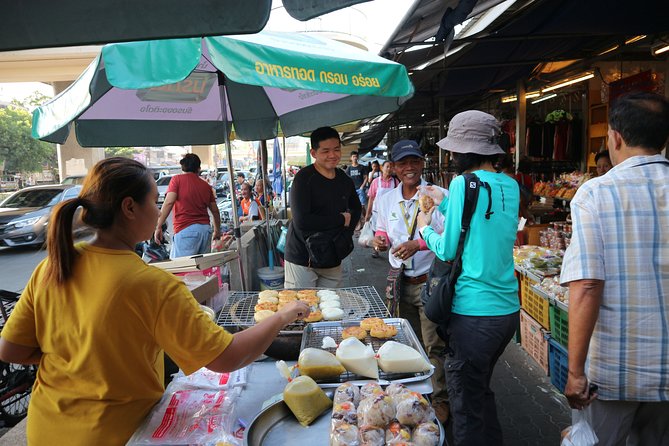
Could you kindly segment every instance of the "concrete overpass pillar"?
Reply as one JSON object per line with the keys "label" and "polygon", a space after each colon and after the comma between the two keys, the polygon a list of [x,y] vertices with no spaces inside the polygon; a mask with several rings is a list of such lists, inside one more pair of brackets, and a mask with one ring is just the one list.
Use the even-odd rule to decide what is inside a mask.
{"label": "concrete overpass pillar", "polygon": [[208,169],[216,169],[216,164],[214,156],[215,151],[215,147],[212,145],[191,145],[192,153],[197,154],[201,161],[201,166],[203,170]]}
{"label": "concrete overpass pillar", "polygon": [[[87,174],[94,165],[105,157],[104,148],[83,148],[79,145],[73,132],[72,131],[64,144],[57,145],[58,165],[60,178],[61,180],[67,176]],[[52,82],[56,96],[69,86],[72,82]]]}

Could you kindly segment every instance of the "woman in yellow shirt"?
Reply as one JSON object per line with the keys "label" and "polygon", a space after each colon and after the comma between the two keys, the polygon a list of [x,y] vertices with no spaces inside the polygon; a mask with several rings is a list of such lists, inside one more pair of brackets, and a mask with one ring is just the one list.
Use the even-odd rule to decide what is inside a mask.
{"label": "woman in yellow shirt", "polygon": [[[250,363],[264,351],[284,326],[309,314],[309,307],[297,301],[252,328],[233,335],[218,326],[203,312],[182,281],[167,272],[145,264],[134,252],[135,243],[151,238],[158,216],[156,183],[146,167],[131,159],[111,158],[98,163],[86,179],[79,197],[62,203],[54,211],[48,234],[48,257],[38,265],[0,337],[0,359],[7,362],[39,365],[28,413],[28,445],[124,445],[163,393],[163,350],[188,374],[204,366],[218,372],[233,371]],[[73,245],[72,222],[76,209],[82,206],[82,220],[98,232],[92,243]]]}

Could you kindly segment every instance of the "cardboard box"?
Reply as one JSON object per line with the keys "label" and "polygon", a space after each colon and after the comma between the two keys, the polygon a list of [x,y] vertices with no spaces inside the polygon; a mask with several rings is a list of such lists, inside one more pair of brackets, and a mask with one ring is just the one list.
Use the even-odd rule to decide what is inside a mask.
{"label": "cardboard box", "polygon": [[182,278],[197,301],[197,302],[202,304],[208,300],[213,298],[219,293],[218,278],[215,276],[199,276],[204,280],[197,281],[193,280],[193,276],[186,276]]}
{"label": "cardboard box", "polygon": [[180,272],[192,272],[204,270],[216,266],[220,266],[232,260],[237,258],[237,251],[231,250],[219,252],[203,254],[187,257],[181,257],[166,261],[152,263],[151,265],[161,268],[173,273]]}
{"label": "cardboard box", "polygon": [[540,232],[544,230],[550,226],[549,224],[537,224],[530,226],[526,226],[523,230],[526,236],[525,239],[525,244],[539,246],[540,244]]}

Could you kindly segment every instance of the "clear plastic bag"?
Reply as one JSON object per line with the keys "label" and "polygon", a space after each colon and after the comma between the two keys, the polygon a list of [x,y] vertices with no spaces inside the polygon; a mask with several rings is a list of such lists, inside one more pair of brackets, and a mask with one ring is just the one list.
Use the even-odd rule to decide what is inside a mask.
{"label": "clear plastic bag", "polygon": [[372,230],[371,221],[366,221],[361,231],[358,239],[358,243],[362,246],[367,247],[371,243],[374,238],[374,231]]}
{"label": "clear plastic bag", "polygon": [[562,440],[561,446],[593,446],[597,444],[598,440],[597,436],[591,425],[588,409],[580,410],[572,409],[572,426],[570,426],[569,430]]}

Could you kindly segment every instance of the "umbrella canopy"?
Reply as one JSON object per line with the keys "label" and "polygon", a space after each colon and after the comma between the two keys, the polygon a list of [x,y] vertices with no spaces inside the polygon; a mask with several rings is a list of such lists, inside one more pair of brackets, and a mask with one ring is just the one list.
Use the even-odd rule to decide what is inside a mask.
{"label": "umbrella canopy", "polygon": [[[60,2],[46,0],[12,1],[3,2],[3,22],[0,28],[0,51],[79,45],[84,45],[152,39],[251,33],[259,32],[267,24],[272,6],[272,0],[190,0],[186,2],[179,0],[146,0],[142,1],[118,0],[71,0]],[[332,11],[369,0],[284,0],[284,7],[289,14],[299,20],[307,20]]]}
{"label": "umbrella canopy", "polygon": [[322,125],[335,125],[366,117],[396,111],[414,92],[404,66],[339,42],[312,35],[291,33],[264,32],[253,35],[176,39],[104,45],[100,55],[68,89],[33,112],[33,137],[62,144],[68,136],[70,122],[75,123],[77,141],[84,147],[119,146],[147,146],[216,144],[225,141],[232,125],[237,138],[245,140],[271,139],[279,134],[279,125],[284,135],[290,136],[310,131]]}

